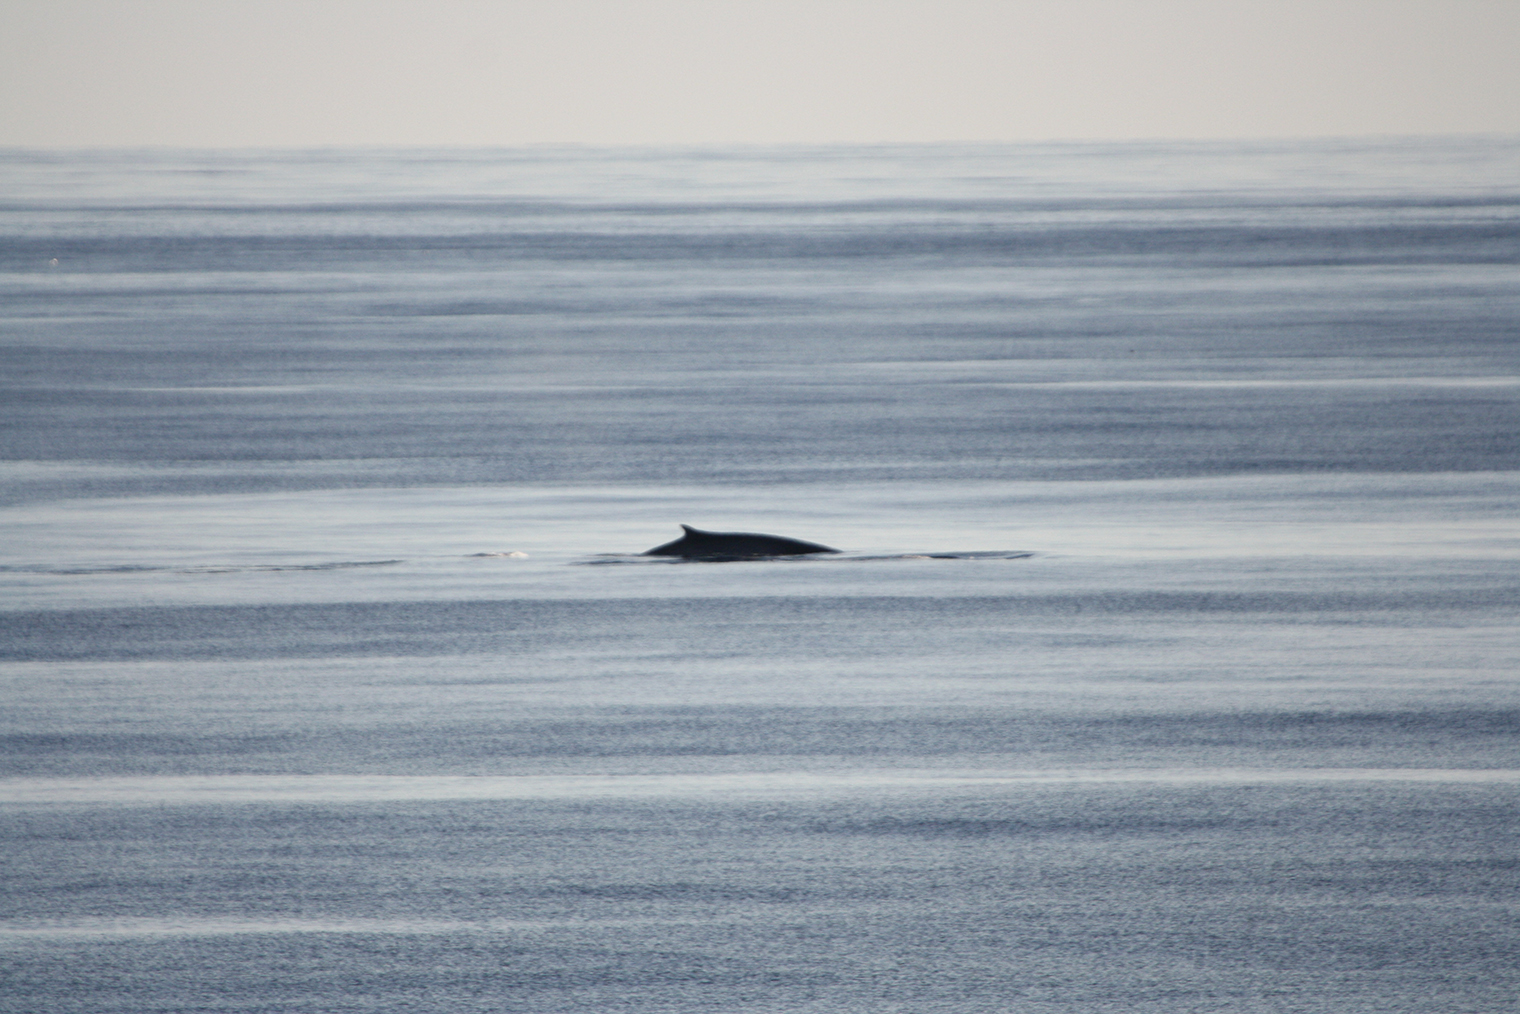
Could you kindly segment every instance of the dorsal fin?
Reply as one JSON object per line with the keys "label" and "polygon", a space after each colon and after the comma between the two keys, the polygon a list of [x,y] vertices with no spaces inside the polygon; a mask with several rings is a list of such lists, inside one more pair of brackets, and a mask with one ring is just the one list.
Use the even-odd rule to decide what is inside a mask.
{"label": "dorsal fin", "polygon": [[677,556],[693,559],[717,560],[809,555],[816,553],[838,553],[835,549],[817,544],[778,536],[749,532],[721,532],[705,531],[684,523],[679,525],[684,534],[681,538],[644,552],[645,556]]}

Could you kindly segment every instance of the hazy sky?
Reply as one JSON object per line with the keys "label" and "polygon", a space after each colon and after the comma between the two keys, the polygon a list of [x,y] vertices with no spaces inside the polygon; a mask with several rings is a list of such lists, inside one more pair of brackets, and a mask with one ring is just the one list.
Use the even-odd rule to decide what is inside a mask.
{"label": "hazy sky", "polygon": [[0,145],[208,145],[808,142],[1345,135],[1396,133],[1520,132],[1520,0],[931,0],[256,0],[0,0]]}

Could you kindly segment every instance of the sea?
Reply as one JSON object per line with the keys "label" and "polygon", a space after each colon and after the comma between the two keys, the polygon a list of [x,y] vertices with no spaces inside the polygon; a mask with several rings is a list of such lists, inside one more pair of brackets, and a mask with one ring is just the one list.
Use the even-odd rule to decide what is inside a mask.
{"label": "sea", "polygon": [[[618,1012],[622,1014],[1045,1014],[1049,1012],[1509,1012],[1520,985],[1520,136],[1193,142],[471,149],[0,151],[0,1011],[19,1014]],[[644,555],[684,525],[817,541],[839,553],[717,562]]]}

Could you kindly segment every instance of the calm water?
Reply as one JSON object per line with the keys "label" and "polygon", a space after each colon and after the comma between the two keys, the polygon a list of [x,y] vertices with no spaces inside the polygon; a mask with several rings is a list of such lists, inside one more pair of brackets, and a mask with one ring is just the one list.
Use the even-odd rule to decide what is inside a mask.
{"label": "calm water", "polygon": [[[1520,139],[1366,142],[769,149],[266,152],[0,152],[0,1011],[322,1011],[933,1012],[1509,1011],[1520,978]],[[777,533],[840,547],[839,556],[713,565],[638,557],[686,524]]]}

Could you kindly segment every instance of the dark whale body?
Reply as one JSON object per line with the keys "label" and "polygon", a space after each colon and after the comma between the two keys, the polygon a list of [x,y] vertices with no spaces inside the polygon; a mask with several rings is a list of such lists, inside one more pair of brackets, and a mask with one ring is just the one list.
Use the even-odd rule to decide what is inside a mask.
{"label": "dark whale body", "polygon": [[788,556],[840,552],[833,548],[809,542],[764,534],[737,532],[712,532],[699,530],[683,524],[684,535],[679,539],[646,551],[640,555],[655,556],[671,556],[692,559],[723,560]]}

